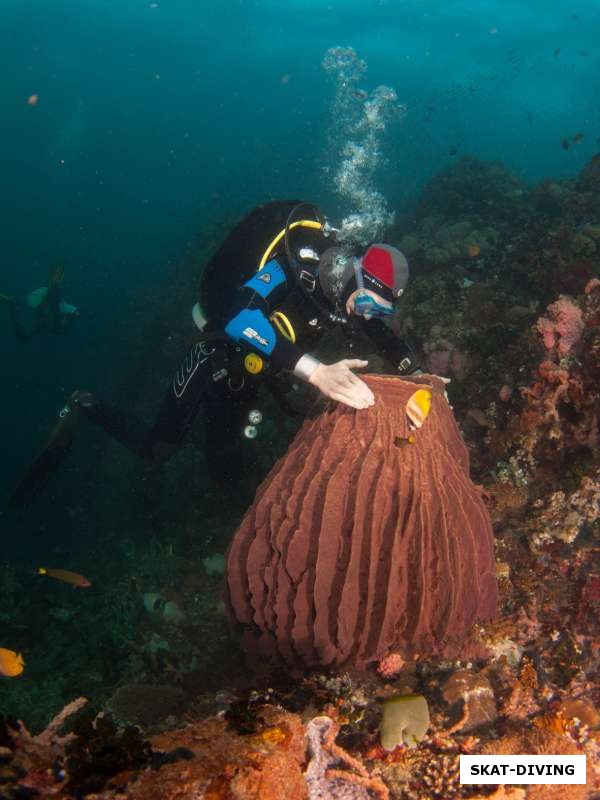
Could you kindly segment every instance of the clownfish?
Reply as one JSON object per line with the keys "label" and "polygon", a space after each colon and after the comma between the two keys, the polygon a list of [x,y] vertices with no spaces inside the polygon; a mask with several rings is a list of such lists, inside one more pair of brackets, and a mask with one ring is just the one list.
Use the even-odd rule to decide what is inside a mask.
{"label": "clownfish", "polygon": [[18,677],[24,670],[25,663],[21,654],[4,648],[0,648],[0,675],[6,677]]}

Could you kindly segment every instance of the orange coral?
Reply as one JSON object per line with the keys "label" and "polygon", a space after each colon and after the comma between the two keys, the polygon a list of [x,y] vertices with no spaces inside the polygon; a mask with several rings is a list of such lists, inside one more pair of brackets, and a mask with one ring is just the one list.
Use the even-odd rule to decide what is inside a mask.
{"label": "orange coral", "polygon": [[127,800],[192,800],[201,796],[206,800],[290,800],[305,800],[307,793],[302,771],[305,751],[304,728],[298,716],[265,706],[260,713],[266,723],[265,730],[251,736],[241,736],[227,729],[225,720],[213,718],[152,738],[152,748],[167,751],[183,747],[193,752],[196,758],[165,765],[158,771],[152,770],[143,772],[137,780],[127,786]]}
{"label": "orange coral", "polygon": [[514,719],[524,719],[540,709],[534,696],[538,686],[538,680],[537,673],[533,664],[529,659],[524,658],[522,667],[518,678],[513,688],[512,693],[502,709],[503,714]]}
{"label": "orange coral", "polygon": [[560,711],[548,713],[534,719],[533,724],[537,727],[543,730],[546,730],[554,734],[563,735],[568,731],[569,725],[569,720],[564,715],[560,709]]}

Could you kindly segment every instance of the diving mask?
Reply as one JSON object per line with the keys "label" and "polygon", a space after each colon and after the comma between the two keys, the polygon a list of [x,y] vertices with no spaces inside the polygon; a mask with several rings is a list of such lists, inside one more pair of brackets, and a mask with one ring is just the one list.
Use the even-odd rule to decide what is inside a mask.
{"label": "diving mask", "polygon": [[379,318],[390,316],[394,313],[394,309],[389,306],[385,306],[379,303],[372,297],[365,293],[361,293],[354,299],[354,309],[355,313],[364,317]]}
{"label": "diving mask", "polygon": [[392,305],[384,305],[380,303],[365,290],[361,263],[359,259],[355,257],[354,262],[354,268],[357,287],[359,291],[354,300],[354,312],[358,315],[368,318],[380,318],[393,315],[394,309]]}

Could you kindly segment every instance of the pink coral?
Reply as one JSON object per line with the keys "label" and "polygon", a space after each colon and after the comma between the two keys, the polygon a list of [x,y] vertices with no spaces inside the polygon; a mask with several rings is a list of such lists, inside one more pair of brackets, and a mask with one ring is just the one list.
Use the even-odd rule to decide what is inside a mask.
{"label": "pink coral", "polygon": [[404,666],[405,662],[401,655],[397,653],[391,653],[380,661],[377,668],[377,672],[385,679],[393,679],[398,675]]}
{"label": "pink coral", "polygon": [[544,317],[540,317],[537,322],[537,330],[542,336],[544,345],[548,350],[552,350],[556,344],[554,323],[550,320]]}
{"label": "pink coral", "polygon": [[[547,353],[546,358],[538,365],[538,380],[528,387],[520,387],[521,394],[527,401],[527,408],[521,413],[521,424],[524,431],[531,431],[542,424],[546,429],[546,440],[564,441],[566,445],[574,443],[592,446],[598,438],[596,406],[598,391],[594,382],[596,373],[594,364],[595,354],[594,343],[598,340],[597,331],[599,321],[597,287],[593,284],[588,295],[579,296],[579,305],[564,295],[547,307],[547,316],[538,318],[537,329],[542,336]],[[565,360],[564,356],[569,355],[577,344],[579,361],[572,358]],[[564,411],[566,406],[570,406],[568,419]]]}
{"label": "pink coral", "polygon": [[558,300],[547,307],[547,317],[540,317],[537,322],[538,332],[542,335],[544,344],[547,350],[557,349],[558,355],[563,356],[568,354],[581,337],[584,327],[582,311],[574,302],[565,296],[561,296]]}

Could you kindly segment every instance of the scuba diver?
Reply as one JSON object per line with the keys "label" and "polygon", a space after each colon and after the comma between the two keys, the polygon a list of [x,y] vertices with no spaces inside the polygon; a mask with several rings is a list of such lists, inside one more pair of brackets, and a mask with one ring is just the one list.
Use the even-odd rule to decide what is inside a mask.
{"label": "scuba diver", "polygon": [[80,314],[79,310],[73,305],[64,301],[61,292],[61,285],[64,278],[64,268],[61,264],[51,269],[48,285],[32,291],[26,296],[26,309],[21,309],[13,297],[5,294],[0,294],[0,301],[8,305],[11,323],[16,336],[20,341],[27,341],[37,335],[49,334],[54,335],[66,335],[71,332],[74,321]]}
{"label": "scuba diver", "polygon": [[383,323],[394,313],[394,300],[402,294],[408,279],[408,263],[401,252],[386,244],[374,244],[358,255],[343,248],[336,240],[336,232],[313,204],[292,201],[276,201],[257,206],[237,225],[207,264],[201,277],[199,300],[191,311],[198,337],[176,372],[153,425],[148,426],[124,410],[103,402],[88,392],[75,391],[67,401],[46,444],[15,489],[10,502],[13,507],[25,506],[38,494],[66,454],[82,417],[98,426],[130,450],[149,462],[160,462],[172,455],[201,411],[205,423],[207,463],[212,479],[237,480],[243,465],[236,451],[244,425],[250,439],[257,410],[248,415],[260,383],[264,381],[278,399],[299,380],[312,384],[323,396],[361,410],[376,402],[370,388],[353,372],[369,362],[349,357],[327,365],[308,353],[327,329],[342,328],[350,354],[354,336],[362,330],[393,369],[406,376],[419,369],[412,350]]}

